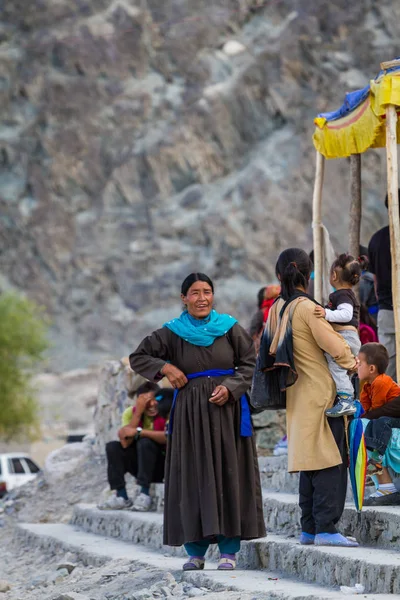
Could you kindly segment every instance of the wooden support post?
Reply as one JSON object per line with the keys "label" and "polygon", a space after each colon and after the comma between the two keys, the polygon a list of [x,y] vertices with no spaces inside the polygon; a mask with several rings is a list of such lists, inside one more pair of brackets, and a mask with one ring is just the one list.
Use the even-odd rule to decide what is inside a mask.
{"label": "wooden support post", "polygon": [[389,105],[386,109],[386,141],[387,163],[388,199],[388,207],[390,234],[392,277],[392,288],[393,306],[396,337],[396,363],[397,377],[400,377],[400,222],[398,188],[399,187],[398,178],[397,143],[397,115],[395,106]]}
{"label": "wooden support post", "polygon": [[314,296],[316,301],[322,303],[322,257],[323,252],[322,245],[322,194],[325,160],[322,154],[317,151],[316,156],[316,170],[313,197],[313,222],[312,220],[313,234],[314,264]]}
{"label": "wooden support post", "polygon": [[351,200],[350,215],[349,238],[349,253],[356,258],[359,256],[360,235],[362,210],[361,185],[361,154],[353,154],[350,158],[351,179],[350,184]]}
{"label": "wooden support post", "polygon": [[[350,195],[351,199],[350,212],[349,237],[349,253],[356,258],[359,256],[360,236],[361,227],[362,207],[361,184],[361,154],[355,154],[350,156]],[[353,290],[358,300],[359,298],[359,284],[357,284]]]}

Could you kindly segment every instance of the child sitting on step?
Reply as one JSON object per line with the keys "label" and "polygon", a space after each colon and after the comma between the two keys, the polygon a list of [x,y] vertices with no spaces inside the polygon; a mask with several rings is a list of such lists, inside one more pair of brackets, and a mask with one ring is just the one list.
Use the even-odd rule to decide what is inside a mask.
{"label": "child sitting on step", "polygon": [[[332,265],[330,275],[330,283],[335,290],[329,297],[329,302],[326,308],[317,305],[314,313],[330,322],[334,328],[348,343],[353,354],[357,357],[361,344],[358,332],[359,323],[360,305],[352,289],[360,280],[362,270],[361,259],[357,260],[348,254],[341,254]],[[357,411],[354,402],[354,391],[352,383],[347,371],[339,366],[329,354],[325,354],[331,374],[336,386],[338,402],[324,413],[329,417],[339,417],[352,415]]]}
{"label": "child sitting on step", "polygon": [[382,461],[392,434],[392,428],[400,428],[400,418],[392,417],[379,417],[379,412],[374,414],[375,410],[400,397],[400,387],[390,376],[385,373],[389,363],[389,357],[387,349],[381,343],[368,343],[361,346],[358,358],[358,377],[365,382],[359,398],[365,412],[362,417],[371,419],[365,430],[365,438],[366,446],[369,450],[374,451],[368,462],[367,475],[382,474]]}

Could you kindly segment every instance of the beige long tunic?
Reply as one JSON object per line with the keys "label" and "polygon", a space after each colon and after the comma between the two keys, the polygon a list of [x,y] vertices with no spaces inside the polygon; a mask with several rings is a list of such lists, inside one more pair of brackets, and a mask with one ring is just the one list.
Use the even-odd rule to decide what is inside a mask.
{"label": "beige long tunic", "polygon": [[341,464],[342,460],[324,412],[333,405],[336,389],[323,352],[329,353],[341,367],[354,370],[355,360],[347,343],[331,326],[327,321],[314,315],[315,304],[308,300],[298,304],[293,316],[293,338],[294,362],[299,377],[296,382],[287,392],[288,472],[315,470],[327,468]]}

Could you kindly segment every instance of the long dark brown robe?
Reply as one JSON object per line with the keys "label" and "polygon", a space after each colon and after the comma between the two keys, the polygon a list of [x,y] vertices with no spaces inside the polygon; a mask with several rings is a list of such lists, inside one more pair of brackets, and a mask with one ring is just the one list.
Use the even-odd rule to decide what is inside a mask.
{"label": "long dark brown robe", "polygon": [[[255,355],[253,341],[240,325],[236,324],[227,334],[219,338],[209,347],[201,347],[190,344],[166,328],[155,331],[151,336],[145,338],[134,353],[129,356],[132,369],[150,380],[158,380],[161,369],[167,360],[186,374],[195,373],[213,369],[226,370],[236,367],[235,375],[226,377],[210,378],[204,377],[192,380],[178,393],[173,420],[173,432],[168,441],[165,477],[164,544],[175,546],[219,535],[249,539],[265,536],[261,489],[254,437],[240,437],[241,404],[240,399],[250,386],[255,365]],[[231,400],[221,407],[208,402],[212,392],[219,383],[225,385],[231,393]]]}

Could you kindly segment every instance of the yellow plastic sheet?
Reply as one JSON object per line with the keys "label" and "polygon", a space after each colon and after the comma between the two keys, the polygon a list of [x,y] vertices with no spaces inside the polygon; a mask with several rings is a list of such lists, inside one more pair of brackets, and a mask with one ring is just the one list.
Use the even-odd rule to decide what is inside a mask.
{"label": "yellow plastic sheet", "polygon": [[[378,79],[370,81],[370,93],[368,98],[351,112],[339,119],[330,122],[318,116],[314,121],[316,126],[313,138],[315,148],[326,158],[337,158],[350,156],[351,154],[362,153],[371,147],[385,147],[385,114],[386,106],[390,104],[400,107],[400,73],[396,72],[382,75]],[[400,141],[400,121],[397,125],[397,134]]]}

